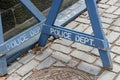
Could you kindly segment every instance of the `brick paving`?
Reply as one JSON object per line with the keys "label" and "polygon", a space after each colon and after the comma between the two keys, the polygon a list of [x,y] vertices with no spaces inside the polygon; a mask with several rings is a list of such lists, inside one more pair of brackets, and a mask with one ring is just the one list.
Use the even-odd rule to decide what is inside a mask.
{"label": "brick paving", "polygon": [[[102,20],[103,28],[110,43],[111,54],[113,63],[113,70],[110,71],[104,70],[97,49],[83,45],[79,43],[74,42],[62,39],[61,38],[51,42],[44,48],[42,52],[40,51],[35,52],[38,54],[31,53],[29,52],[26,56],[22,57],[8,67],[8,75],[5,76],[6,80],[25,80],[25,78],[26,78],[34,72],[34,70],[39,70],[52,67],[70,67],[84,72],[89,75],[94,76],[97,78],[92,80],[120,80],[120,38],[120,0],[101,0],[99,4],[98,2],[98,7],[100,12],[101,20]],[[91,34],[92,34],[92,30],[90,24],[90,23],[87,12],[84,12],[82,15],[78,16],[75,20],[71,21],[67,26],[66,24],[66,28],[74,29],[75,30],[85,32]]]}

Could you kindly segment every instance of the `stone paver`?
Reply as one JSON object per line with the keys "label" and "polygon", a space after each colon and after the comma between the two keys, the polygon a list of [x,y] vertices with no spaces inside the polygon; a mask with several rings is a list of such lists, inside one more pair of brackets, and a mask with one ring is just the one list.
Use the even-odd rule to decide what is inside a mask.
{"label": "stone paver", "polygon": [[65,66],[62,62],[58,61],[60,62],[57,62],[53,65],[56,67],[65,67]]}
{"label": "stone paver", "polygon": [[111,6],[110,5],[104,4],[98,4],[98,7],[102,8],[107,9]]}
{"label": "stone paver", "polygon": [[44,60],[45,59],[52,54],[52,50],[50,49],[48,49],[44,51],[43,52],[42,54],[38,54],[35,58],[40,61]]}
{"label": "stone paver", "polygon": [[71,29],[75,28],[78,24],[79,25],[80,24],[74,21],[71,22],[71,23],[65,26],[66,28]]}
{"label": "stone paver", "polygon": [[105,11],[105,12],[109,13],[113,13],[118,7],[114,6],[112,6]]}
{"label": "stone paver", "polygon": [[52,56],[53,57],[62,61],[67,63],[68,62],[71,60],[71,57],[64,54],[60,52],[54,52]]}
{"label": "stone paver", "polygon": [[97,56],[101,56],[100,55],[98,51],[99,50],[95,48],[90,52],[93,54]]}
{"label": "stone paver", "polygon": [[110,29],[114,31],[120,32],[120,27],[116,26],[112,26]]}
{"label": "stone paver", "polygon": [[30,72],[26,75],[24,77],[23,76],[21,80],[24,80],[32,74],[33,72],[32,71]]}
{"label": "stone paver", "polygon": [[80,62],[74,61],[76,60],[71,60],[68,64],[68,66],[73,67],[74,67]]}
{"label": "stone paver", "polygon": [[96,57],[90,55],[80,51],[75,50],[75,52],[74,50],[71,54],[72,56],[81,60],[83,60],[87,62],[92,63],[96,60]]}
{"label": "stone paver", "polygon": [[100,3],[104,3],[104,4],[108,2],[108,0],[101,0]]}
{"label": "stone paver", "polygon": [[111,71],[116,72],[118,72],[116,73],[120,72],[120,65],[116,63],[113,63],[113,70]]}
{"label": "stone paver", "polygon": [[[74,29],[75,30],[81,32],[82,32],[86,29],[88,28],[86,27],[90,26],[85,24],[81,24]],[[82,28],[81,29],[81,27],[82,27]]]}
{"label": "stone paver", "polygon": [[37,66],[36,69],[38,70],[50,67],[56,60],[54,58],[50,57],[46,59]]}
{"label": "stone paver", "polygon": [[108,4],[113,5],[119,0],[110,0],[106,3]]}
{"label": "stone paver", "polygon": [[113,22],[113,19],[108,18],[104,17],[101,17],[102,22],[109,24]]}
{"label": "stone paver", "polygon": [[20,76],[16,74],[13,74],[6,79],[7,80],[20,80],[22,78]]}
{"label": "stone paver", "polygon": [[78,17],[78,19],[77,17],[75,21],[82,23],[89,24],[90,22],[90,20],[83,18]]}
{"label": "stone paver", "polygon": [[[95,75],[97,75],[101,70],[102,69],[98,67],[84,62],[82,62],[78,65],[78,69],[89,73]],[[101,80],[102,80],[102,79],[101,78]]]}
{"label": "stone paver", "polygon": [[115,43],[115,44],[120,46],[120,36],[119,38]]}
{"label": "stone paver", "polygon": [[118,9],[112,14],[120,15],[120,12],[119,14],[120,10],[120,9]]}
{"label": "stone paver", "polygon": [[120,56],[116,56],[118,57],[115,57],[114,61],[118,63],[120,63]]}
{"label": "stone paver", "polygon": [[88,27],[84,32],[84,33],[91,34],[93,33],[92,27]]}
{"label": "stone paver", "polygon": [[110,80],[114,80],[114,77],[117,75],[115,73],[108,71],[104,71],[99,77],[97,80],[106,80],[104,79]]}
{"label": "stone paver", "polygon": [[54,44],[50,47],[53,49],[57,51],[58,51],[68,54],[72,51],[72,49],[66,46],[65,46],[58,44]]}
{"label": "stone paver", "polygon": [[107,13],[106,13],[101,14],[105,17],[113,19],[117,18],[118,16],[113,14]]}
{"label": "stone paver", "polygon": [[120,73],[117,78],[114,80],[120,80]]}
{"label": "stone paver", "polygon": [[112,43],[118,38],[120,34],[116,32],[114,32],[112,31],[111,33],[107,35],[107,38],[110,43]]}
{"label": "stone paver", "polygon": [[8,74],[10,74],[16,70],[20,67],[22,66],[22,64],[17,62],[14,63],[10,66],[8,68]]}
{"label": "stone paver", "polygon": [[103,67],[103,65],[101,59],[99,58],[100,59],[96,60],[94,64],[98,66]]}
{"label": "stone paver", "polygon": [[76,48],[80,50],[88,52],[92,50],[93,48],[79,43],[75,43],[71,45],[73,48]]}
{"label": "stone paver", "polygon": [[66,46],[70,46],[73,42],[65,39],[58,39],[56,40],[55,41],[55,42]]}
{"label": "stone paver", "polygon": [[37,61],[33,60],[31,61],[25,65],[20,68],[16,71],[19,75],[23,76],[33,69],[34,68],[39,64]]}
{"label": "stone paver", "polygon": [[120,27],[120,23],[118,22],[120,22],[120,18],[118,18],[114,23],[115,26]]}
{"label": "stone paver", "polygon": [[36,56],[33,54],[29,53],[28,55],[19,60],[20,63],[25,64],[34,58]]}
{"label": "stone paver", "polygon": [[119,54],[120,54],[120,46],[114,46],[111,50],[111,51],[116,53]]}

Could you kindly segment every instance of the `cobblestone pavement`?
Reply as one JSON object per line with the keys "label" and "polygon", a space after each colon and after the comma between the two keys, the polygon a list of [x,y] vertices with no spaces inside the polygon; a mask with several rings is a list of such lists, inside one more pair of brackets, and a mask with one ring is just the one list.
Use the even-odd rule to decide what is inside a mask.
{"label": "cobblestone pavement", "polygon": [[[92,80],[120,80],[120,0],[101,0],[99,4],[98,5],[103,26],[104,31],[110,44],[111,53],[113,64],[113,70],[109,71],[108,70],[104,70],[102,65],[101,60],[98,53],[97,49],[74,42],[66,40],[61,38],[54,41],[49,42],[43,50],[42,48],[42,53],[39,49],[35,54],[35,51],[29,51],[27,55],[18,59],[17,61],[12,64],[8,67],[8,76],[7,74],[4,78],[7,80],[24,80],[35,71],[37,70],[41,70],[46,68],[55,67],[70,67],[77,70],[82,71],[89,75],[96,77],[97,78]],[[87,33],[92,34],[93,32],[91,28],[90,23],[87,12],[84,12],[83,14],[79,16],[68,24],[67,26],[66,24],[66,28],[75,29],[73,30],[81,31]]]}

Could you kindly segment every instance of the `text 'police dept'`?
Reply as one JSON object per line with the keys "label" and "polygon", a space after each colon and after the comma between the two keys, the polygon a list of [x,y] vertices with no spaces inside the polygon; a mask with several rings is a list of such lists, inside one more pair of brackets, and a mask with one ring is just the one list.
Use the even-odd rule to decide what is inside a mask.
{"label": "text 'police dept'", "polygon": [[[69,30],[67,31],[66,29],[66,31],[62,29],[60,30],[61,29],[50,28],[50,34],[60,37],[73,41],[78,42],[83,44],[87,44],[87,43],[92,46],[95,45],[93,43],[94,39],[89,39],[91,38],[84,37],[81,35],[80,35],[77,33],[70,32]],[[74,37],[74,35],[75,35],[75,36]]]}

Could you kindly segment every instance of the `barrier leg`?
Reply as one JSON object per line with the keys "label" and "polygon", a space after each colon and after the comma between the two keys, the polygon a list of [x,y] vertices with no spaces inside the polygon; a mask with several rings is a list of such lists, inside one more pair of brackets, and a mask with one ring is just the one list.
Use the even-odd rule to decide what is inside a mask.
{"label": "barrier leg", "polygon": [[[50,12],[49,13],[48,17],[45,23],[46,25],[43,26],[43,28],[47,25],[53,25],[55,21],[59,11],[62,4],[63,0],[53,0],[53,1]],[[41,35],[39,41],[40,46],[44,47],[46,45],[49,35],[44,33],[44,31],[42,29]]]}
{"label": "barrier leg", "polygon": [[[0,76],[2,76],[6,74],[7,74],[7,66],[6,55],[2,56],[4,55],[1,55],[0,60]],[[4,42],[3,33],[2,27],[1,14],[0,16],[0,44]]]}
{"label": "barrier leg", "polygon": [[106,40],[105,35],[102,29],[102,27],[100,19],[98,14],[98,10],[96,5],[96,1],[94,0],[85,0],[88,12],[90,19],[94,34],[95,37],[103,40],[104,41],[105,49],[103,49],[105,50],[99,49],[99,53],[102,60],[103,66],[107,69],[112,69],[112,63],[110,55],[109,46],[107,39]]}

